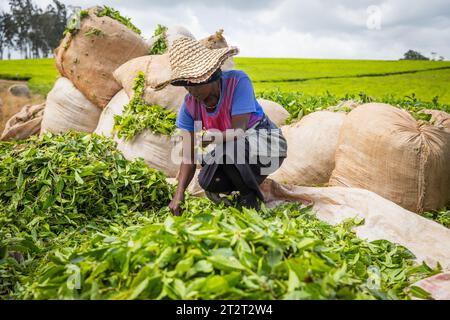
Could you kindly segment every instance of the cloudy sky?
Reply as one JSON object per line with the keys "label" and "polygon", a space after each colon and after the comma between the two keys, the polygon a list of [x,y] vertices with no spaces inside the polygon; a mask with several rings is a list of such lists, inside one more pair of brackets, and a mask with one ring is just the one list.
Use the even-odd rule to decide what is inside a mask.
{"label": "cloudy sky", "polygon": [[[142,30],[145,37],[150,37],[157,23],[165,25],[181,25],[186,27],[199,39],[221,28],[225,30],[224,34],[229,44],[238,46],[241,51],[240,56],[255,57],[345,58],[350,59],[399,59],[407,49],[415,49],[428,56],[434,51],[450,60],[450,0],[316,0],[312,1],[296,0],[203,0],[98,0],[97,4],[105,4],[120,10],[122,14],[131,17],[133,22]],[[86,7],[92,5],[92,0],[61,0],[68,5]],[[52,1],[50,0],[33,0],[43,7]],[[6,8],[9,0],[0,0],[1,7]]]}

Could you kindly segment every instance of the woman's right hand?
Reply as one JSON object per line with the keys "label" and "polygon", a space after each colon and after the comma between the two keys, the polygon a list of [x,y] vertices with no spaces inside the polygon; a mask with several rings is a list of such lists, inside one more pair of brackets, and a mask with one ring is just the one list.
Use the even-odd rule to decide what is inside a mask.
{"label": "woman's right hand", "polygon": [[181,204],[183,203],[184,199],[184,193],[179,193],[177,192],[169,204],[169,206],[168,206],[172,213],[176,216],[180,216],[181,214]]}

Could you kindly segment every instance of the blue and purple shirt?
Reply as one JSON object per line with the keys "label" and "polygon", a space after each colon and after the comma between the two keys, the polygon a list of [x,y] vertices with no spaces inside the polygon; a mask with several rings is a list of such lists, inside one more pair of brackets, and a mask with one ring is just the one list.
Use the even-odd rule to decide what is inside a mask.
{"label": "blue and purple shirt", "polygon": [[232,128],[231,117],[242,114],[251,113],[248,125],[250,128],[264,117],[264,111],[256,99],[251,81],[245,72],[237,70],[231,70],[222,72],[221,83],[221,92],[220,99],[214,112],[208,112],[202,102],[198,102],[191,94],[187,94],[183,104],[178,113],[176,124],[178,128],[193,132],[194,130],[194,121],[201,121],[204,130],[215,129],[222,131]]}

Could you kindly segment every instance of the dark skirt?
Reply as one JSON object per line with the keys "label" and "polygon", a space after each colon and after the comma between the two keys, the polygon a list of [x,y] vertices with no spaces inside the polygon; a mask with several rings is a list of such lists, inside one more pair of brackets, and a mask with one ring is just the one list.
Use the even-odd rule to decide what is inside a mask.
{"label": "dark skirt", "polygon": [[251,130],[260,134],[262,131],[276,133],[277,139],[277,152],[274,157],[270,152],[274,143],[269,143],[264,153],[259,151],[259,148],[255,148],[254,140],[247,136],[234,141],[225,142],[220,149],[216,147],[209,156],[208,160],[203,160],[201,169],[198,177],[200,186],[205,190],[216,193],[229,193],[233,191],[241,191],[233,181],[237,181],[230,176],[235,172],[240,175],[241,180],[245,187],[255,193],[258,198],[265,200],[259,186],[268,176],[279,168],[285,159],[287,148],[286,141],[282,135],[281,130],[276,127],[266,116]]}

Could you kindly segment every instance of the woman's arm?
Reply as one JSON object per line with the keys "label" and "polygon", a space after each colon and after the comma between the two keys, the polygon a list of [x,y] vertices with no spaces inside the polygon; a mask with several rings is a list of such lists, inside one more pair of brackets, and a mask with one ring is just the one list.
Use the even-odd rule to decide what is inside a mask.
{"label": "woman's arm", "polygon": [[181,210],[180,206],[184,199],[184,193],[187,187],[188,187],[194,176],[196,168],[196,165],[194,161],[194,132],[188,132],[183,130],[182,135],[183,138],[182,143],[182,147],[183,155],[178,177],[178,183],[176,191],[172,200],[169,205],[170,209],[174,215],[181,215]]}
{"label": "woman's arm", "polygon": [[240,137],[244,135],[246,130],[248,129],[248,125],[251,113],[248,113],[239,115],[232,116],[232,130],[228,130],[224,132],[213,130],[209,131],[203,135],[203,147],[211,143],[218,144],[229,141],[233,140]]}

